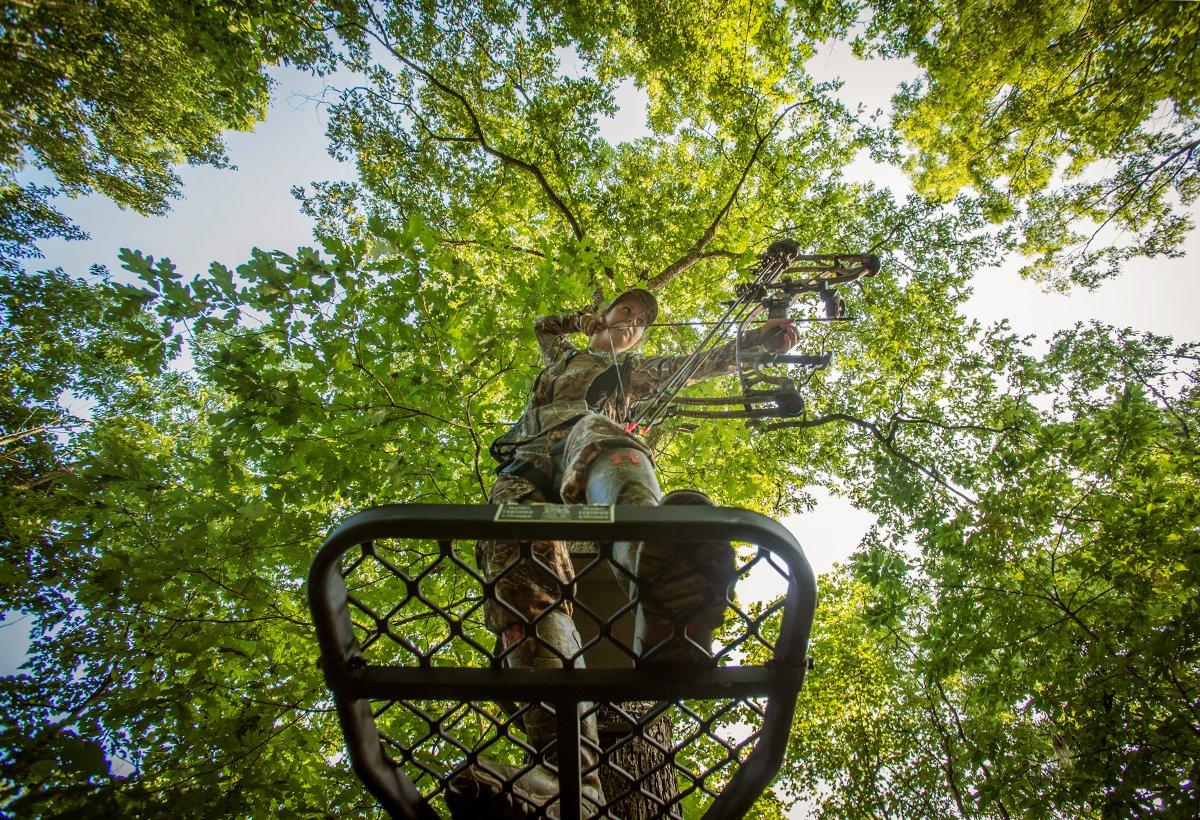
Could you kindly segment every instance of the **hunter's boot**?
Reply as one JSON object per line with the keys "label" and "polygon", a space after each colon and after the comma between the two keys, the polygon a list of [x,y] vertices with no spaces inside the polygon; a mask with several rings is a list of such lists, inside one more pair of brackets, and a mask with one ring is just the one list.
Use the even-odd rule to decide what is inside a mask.
{"label": "hunter's boot", "polygon": [[[729,542],[615,542],[613,547],[614,573],[631,598],[639,596],[633,647],[640,668],[712,666],[711,646],[715,630],[721,625],[736,576],[736,556]],[[635,449],[621,449],[608,452],[594,462],[588,477],[587,501],[594,504],[655,505],[699,504],[712,506],[712,500],[697,490],[677,490],[662,498],[649,458]]]}
{"label": "hunter's boot", "polygon": [[[634,629],[634,649],[641,668],[693,668],[713,665],[712,646],[715,631],[721,626],[737,576],[736,554],[728,541],[707,542],[685,541],[681,542],[649,542],[641,544],[630,567],[638,581],[641,598]],[[662,499],[662,505],[714,505],[702,491],[674,490]]]}
{"label": "hunter's boot", "polygon": [[[532,767],[504,764],[482,759],[479,763],[469,765],[449,780],[445,797],[453,817],[462,820],[481,818],[499,818],[503,820],[523,820],[537,817],[560,818],[558,775],[540,762]],[[511,668],[563,668],[565,658],[575,657],[574,665],[582,667],[580,638],[573,622],[564,612],[555,610],[543,617],[536,625],[537,638],[530,636],[520,641],[505,661]],[[594,713],[580,719],[581,817],[591,818],[600,812],[605,804],[598,767],[600,751],[596,718]],[[523,724],[530,744],[550,765],[557,766],[558,750],[550,747],[556,736],[556,717],[541,705],[533,704],[524,715]],[[581,713],[589,705],[580,704]]]}

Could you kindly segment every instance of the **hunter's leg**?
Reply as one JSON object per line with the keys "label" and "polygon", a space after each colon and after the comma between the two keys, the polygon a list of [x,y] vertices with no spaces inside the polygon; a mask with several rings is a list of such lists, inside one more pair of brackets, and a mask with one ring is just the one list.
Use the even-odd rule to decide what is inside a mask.
{"label": "hunter's leg", "polygon": [[[639,600],[633,649],[642,666],[692,666],[712,664],[711,647],[714,632],[722,622],[736,575],[735,554],[729,542],[702,542],[685,539],[678,542],[618,542],[613,545],[614,572],[631,597]],[[694,490],[681,490],[662,496],[646,445],[604,417],[597,416],[577,425],[566,443],[567,475],[583,473],[586,502],[596,504],[646,505],[713,504],[704,494]]]}
{"label": "hunter's leg", "polygon": [[[484,540],[476,545],[476,560],[489,587],[485,607],[487,626],[498,635],[498,650],[509,668],[555,668],[583,666],[579,636],[572,619],[572,602],[563,598],[574,574],[564,541],[523,542]],[[448,784],[447,801],[455,817],[466,818],[482,817],[519,818],[538,816],[558,817],[557,799],[559,788],[556,775],[541,764],[522,775],[521,768],[484,760],[457,773]],[[581,721],[582,755],[592,771],[584,776],[581,787],[583,817],[591,817],[604,805],[596,764],[599,748],[594,715]],[[557,735],[554,715],[539,704],[532,704],[521,719],[531,746],[550,763],[555,764],[556,754],[549,748]],[[515,476],[500,476],[490,495],[492,503],[539,503],[546,497],[526,480]]]}

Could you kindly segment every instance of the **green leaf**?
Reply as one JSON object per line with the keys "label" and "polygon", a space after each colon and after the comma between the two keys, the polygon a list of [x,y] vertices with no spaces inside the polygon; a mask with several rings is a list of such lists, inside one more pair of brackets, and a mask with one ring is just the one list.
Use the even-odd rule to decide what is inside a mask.
{"label": "green leaf", "polygon": [[63,745],[63,755],[66,766],[87,776],[108,774],[108,764],[104,751],[98,743],[88,741],[72,736],[66,736]]}
{"label": "green leaf", "polygon": [[29,778],[33,780],[40,780],[45,778],[54,772],[57,767],[56,761],[48,759],[43,759],[35,762],[29,766],[28,773]]}

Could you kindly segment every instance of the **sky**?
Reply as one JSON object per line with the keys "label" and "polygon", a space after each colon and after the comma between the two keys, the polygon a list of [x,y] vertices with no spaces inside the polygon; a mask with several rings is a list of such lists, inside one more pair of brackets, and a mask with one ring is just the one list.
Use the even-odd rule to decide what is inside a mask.
{"label": "sky", "polygon": [[[268,117],[253,133],[230,133],[225,140],[236,171],[186,166],[179,169],[185,194],[164,217],[143,217],[96,196],[62,201],[58,205],[92,236],[88,242],[47,241],[41,244],[45,257],[28,267],[57,267],[81,276],[94,263],[118,270],[117,252],[123,245],[172,259],[185,276],[203,272],[213,260],[233,267],[247,260],[253,247],[289,249],[312,243],[310,220],[302,215],[289,189],[315,180],[354,179],[354,168],[331,158],[325,151],[325,112],[314,100],[328,81],[293,70],[274,71],[277,85]],[[1015,332],[1043,337],[1079,322],[1095,320],[1190,340],[1196,338],[1200,285],[1195,268],[1200,252],[1200,231],[1189,237],[1185,259],[1132,262],[1122,277],[1091,292],[1047,293],[1016,274],[1021,260],[978,272],[965,313],[987,324],[1007,319]],[[847,43],[832,43],[808,62],[817,79],[842,78],[841,99],[853,108],[862,104],[867,112],[889,108],[889,100],[899,83],[918,74],[908,61],[856,60]],[[844,499],[821,492],[813,511],[784,521],[804,547],[816,572],[826,571],[851,553],[873,520]],[[646,135],[644,94],[630,83],[619,88],[620,114],[601,123],[601,134],[614,143]],[[0,674],[9,674],[21,660],[28,638],[24,621],[9,619],[0,625]],[[864,158],[851,169],[851,174],[889,186],[902,196],[909,184],[897,169],[876,166]]]}

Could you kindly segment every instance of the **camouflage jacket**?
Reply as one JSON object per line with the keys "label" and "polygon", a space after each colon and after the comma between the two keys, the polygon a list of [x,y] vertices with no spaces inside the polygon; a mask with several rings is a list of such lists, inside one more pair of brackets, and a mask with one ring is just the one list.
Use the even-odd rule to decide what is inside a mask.
{"label": "camouflage jacket", "polygon": [[[631,405],[665,382],[685,364],[686,356],[646,356],[629,352],[614,355],[577,348],[566,339],[567,334],[580,332],[580,313],[569,313],[542,317],[535,322],[535,333],[540,346],[544,368],[537,377],[521,419],[491,445],[491,453],[500,464],[499,472],[513,461],[517,448],[533,443],[555,430],[565,429],[588,412],[598,412],[621,424],[628,416]],[[736,371],[734,342],[729,342],[710,353],[690,379],[689,383]]]}

